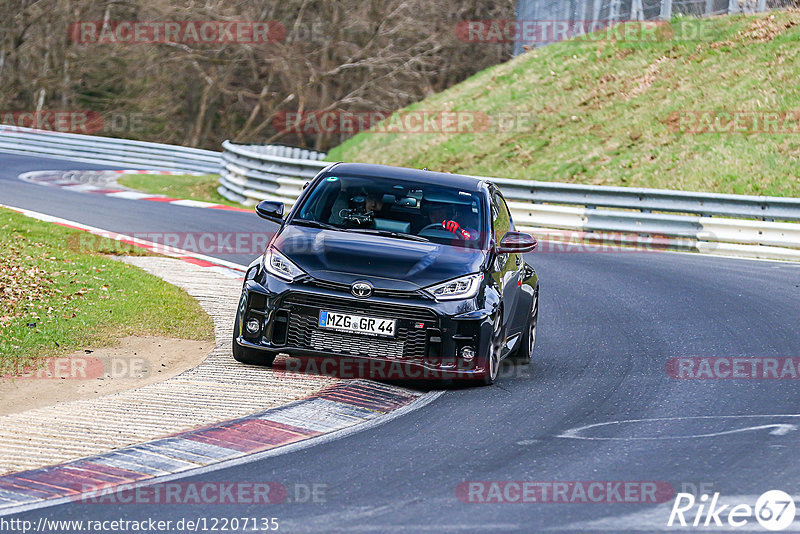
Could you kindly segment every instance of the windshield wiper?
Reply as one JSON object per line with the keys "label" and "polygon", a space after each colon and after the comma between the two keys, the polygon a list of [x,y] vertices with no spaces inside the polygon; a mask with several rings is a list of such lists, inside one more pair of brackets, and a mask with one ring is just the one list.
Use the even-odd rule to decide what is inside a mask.
{"label": "windshield wiper", "polygon": [[291,223],[296,223],[303,226],[306,226],[315,228],[332,230],[339,231],[345,231],[345,229],[341,228],[335,226],[330,224],[312,220],[304,219],[293,219]]}
{"label": "windshield wiper", "polygon": [[420,236],[399,232],[395,232],[384,230],[353,228],[355,229],[347,229],[350,231],[360,233],[365,233],[408,240],[420,242],[430,242],[430,239]]}

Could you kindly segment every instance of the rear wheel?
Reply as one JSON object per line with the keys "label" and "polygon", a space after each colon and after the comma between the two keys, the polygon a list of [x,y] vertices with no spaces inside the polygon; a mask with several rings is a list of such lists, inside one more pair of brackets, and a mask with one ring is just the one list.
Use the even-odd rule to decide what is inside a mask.
{"label": "rear wheel", "polygon": [[538,297],[539,293],[537,288],[534,294],[532,306],[525,329],[522,334],[519,344],[512,357],[515,362],[521,364],[529,364],[531,361],[536,339],[538,320],[538,312],[539,304]]}

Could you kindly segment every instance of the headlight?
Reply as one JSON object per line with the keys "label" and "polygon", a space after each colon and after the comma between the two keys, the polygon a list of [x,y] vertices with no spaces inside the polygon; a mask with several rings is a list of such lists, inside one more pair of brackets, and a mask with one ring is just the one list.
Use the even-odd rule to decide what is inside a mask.
{"label": "headlight", "polygon": [[483,274],[472,274],[439,284],[427,287],[426,290],[432,294],[438,300],[447,300],[464,299],[474,297],[477,293],[483,278]]}
{"label": "headlight", "polygon": [[291,282],[296,278],[305,273],[290,260],[274,248],[270,247],[265,253],[263,263],[265,268],[268,272],[276,277],[285,281]]}

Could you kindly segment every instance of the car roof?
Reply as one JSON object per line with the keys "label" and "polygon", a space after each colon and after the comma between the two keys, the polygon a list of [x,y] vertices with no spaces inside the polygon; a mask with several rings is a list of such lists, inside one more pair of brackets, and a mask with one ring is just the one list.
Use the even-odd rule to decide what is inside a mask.
{"label": "car roof", "polygon": [[344,174],[362,177],[376,177],[419,182],[452,187],[468,191],[481,192],[485,179],[463,175],[446,173],[417,169],[375,164],[353,163],[339,163],[327,169],[326,174]]}

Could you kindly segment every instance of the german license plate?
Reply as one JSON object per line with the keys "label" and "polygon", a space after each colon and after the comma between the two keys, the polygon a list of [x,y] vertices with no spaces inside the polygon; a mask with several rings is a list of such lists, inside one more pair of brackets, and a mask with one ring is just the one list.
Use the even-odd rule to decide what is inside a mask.
{"label": "german license plate", "polygon": [[318,327],[343,332],[375,336],[395,337],[396,325],[396,320],[370,317],[338,312],[320,311]]}

